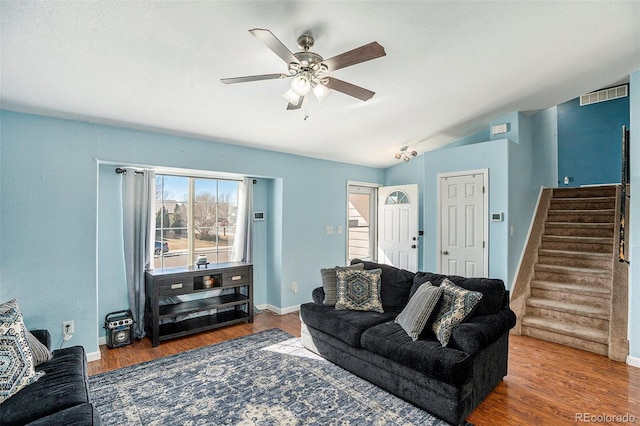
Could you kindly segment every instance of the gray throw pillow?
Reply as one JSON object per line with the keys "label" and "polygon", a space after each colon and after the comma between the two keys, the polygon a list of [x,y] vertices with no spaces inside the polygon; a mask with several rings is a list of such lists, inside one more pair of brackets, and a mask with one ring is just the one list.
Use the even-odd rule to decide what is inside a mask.
{"label": "gray throw pillow", "polygon": [[35,367],[43,363],[52,359],[52,355],[51,351],[34,336],[29,331],[25,329],[26,332],[25,335],[28,345],[31,350]]}
{"label": "gray throw pillow", "polygon": [[337,301],[337,271],[343,269],[359,270],[363,270],[364,264],[360,263],[346,267],[341,267],[337,266],[333,268],[321,269],[322,281],[323,288],[325,296],[323,302],[324,305],[331,306],[335,306]]}
{"label": "gray throw pillow", "polygon": [[380,295],[382,269],[366,270],[353,270],[345,268],[337,271],[338,282],[336,310],[345,310],[370,311],[384,313]]}
{"label": "gray throw pillow", "polygon": [[443,292],[442,288],[434,286],[428,281],[419,287],[401,313],[396,317],[395,322],[401,326],[414,341],[418,340],[430,317],[437,305]]}

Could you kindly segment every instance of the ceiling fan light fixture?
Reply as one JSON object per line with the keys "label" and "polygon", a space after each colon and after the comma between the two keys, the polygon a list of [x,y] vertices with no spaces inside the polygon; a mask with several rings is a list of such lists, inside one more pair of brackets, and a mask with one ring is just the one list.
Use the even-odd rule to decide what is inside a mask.
{"label": "ceiling fan light fixture", "polygon": [[321,83],[320,82],[315,84],[313,88],[313,92],[318,102],[320,103],[329,95],[331,91],[325,86]]}
{"label": "ceiling fan light fixture", "polygon": [[289,103],[290,104],[297,105],[301,96],[297,95],[291,88],[284,93],[283,96]]}
{"label": "ceiling fan light fixture", "polygon": [[301,74],[294,78],[291,84],[291,89],[296,95],[301,96],[306,96],[311,89],[311,83],[309,78],[305,74]]}

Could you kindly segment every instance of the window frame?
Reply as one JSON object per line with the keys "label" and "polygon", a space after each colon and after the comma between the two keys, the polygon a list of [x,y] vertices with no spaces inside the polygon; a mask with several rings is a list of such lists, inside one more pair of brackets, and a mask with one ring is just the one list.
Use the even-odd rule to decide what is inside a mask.
{"label": "window frame", "polygon": [[[169,170],[156,170],[156,178],[163,177],[187,178],[187,200],[183,201],[173,200],[187,206],[186,224],[187,242],[186,264],[181,264],[174,266],[166,266],[164,259],[164,252],[161,251],[159,255],[159,265],[156,265],[157,258],[155,254],[155,241],[165,241],[164,237],[165,231],[173,229],[170,226],[158,228],[154,219],[153,226],[154,243],[152,247],[150,267],[156,269],[184,268],[194,265],[198,254],[196,244],[195,207],[197,203],[196,184],[196,180],[202,180],[215,181],[216,191],[214,195],[216,202],[215,201],[216,218],[214,223],[219,223],[218,216],[220,200],[220,195],[219,186],[220,182],[236,182],[235,203],[234,202],[236,214],[238,210],[240,191],[240,184],[243,179],[239,177],[234,177],[206,174],[182,173]],[[207,259],[209,263],[213,264],[230,262],[231,259],[220,261],[218,255],[220,240],[216,237],[215,245],[216,253],[215,259]],[[157,192],[153,202],[164,204],[164,189],[162,189],[159,200]],[[230,256],[233,250],[233,244],[231,244],[228,250]],[[238,220],[243,220],[236,217],[234,228],[237,227]],[[158,207],[154,208],[155,215],[158,215]],[[157,238],[159,230],[161,238]]]}

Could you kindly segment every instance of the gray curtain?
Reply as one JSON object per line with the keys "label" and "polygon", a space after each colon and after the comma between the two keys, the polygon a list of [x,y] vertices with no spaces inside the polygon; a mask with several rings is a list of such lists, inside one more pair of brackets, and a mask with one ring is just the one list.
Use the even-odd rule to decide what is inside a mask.
{"label": "gray curtain", "polygon": [[232,251],[232,260],[251,263],[252,259],[251,245],[252,237],[252,216],[253,182],[253,178],[244,178],[239,187],[239,193],[236,229]]}
{"label": "gray curtain", "polygon": [[134,321],[134,338],[141,338],[145,336],[144,325],[145,293],[145,270],[150,267],[151,257],[151,252],[154,242],[152,220],[154,216],[155,192],[155,172],[148,170],[142,170],[127,169],[127,173],[122,175],[122,197],[124,256],[128,294],[129,308],[132,312]]}

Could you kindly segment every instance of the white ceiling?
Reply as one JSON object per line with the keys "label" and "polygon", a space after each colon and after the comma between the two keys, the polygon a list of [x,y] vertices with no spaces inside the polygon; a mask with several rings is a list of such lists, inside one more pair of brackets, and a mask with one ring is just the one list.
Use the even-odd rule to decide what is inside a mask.
{"label": "white ceiling", "polygon": [[[387,167],[397,163],[393,155],[404,145],[423,153],[471,132],[508,112],[541,110],[620,81],[640,68],[640,2],[386,1],[220,1],[33,2],[1,0],[1,107],[5,109],[151,130],[376,167]],[[307,121],[302,110],[288,112],[282,96],[290,80],[275,80],[223,85],[219,78],[286,72],[286,64],[247,31],[255,27],[270,29],[291,51],[297,51],[296,38],[307,30],[317,38],[313,50],[325,59],[376,40],[385,47],[387,56],[333,72],[333,76],[377,92],[367,103],[334,91],[321,105],[309,98]]]}

